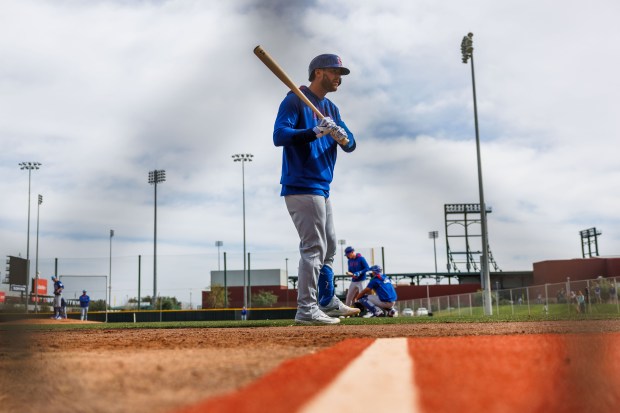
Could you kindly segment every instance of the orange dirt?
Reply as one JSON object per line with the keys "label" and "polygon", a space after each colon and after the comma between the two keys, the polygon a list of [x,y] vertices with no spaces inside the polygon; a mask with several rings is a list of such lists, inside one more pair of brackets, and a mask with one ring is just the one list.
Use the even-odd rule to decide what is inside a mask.
{"label": "orange dirt", "polygon": [[[582,333],[620,330],[620,320],[607,321],[547,322],[538,323],[424,324],[355,326],[345,325],[313,327],[296,326],[264,328],[162,329],[118,330],[114,329],[57,331],[49,329],[18,334],[0,326],[0,412],[108,412],[161,413],[168,412],[243,388],[287,360],[321,350],[348,338],[407,337],[443,337],[454,336]],[[76,320],[41,320],[41,323],[72,323]]]}

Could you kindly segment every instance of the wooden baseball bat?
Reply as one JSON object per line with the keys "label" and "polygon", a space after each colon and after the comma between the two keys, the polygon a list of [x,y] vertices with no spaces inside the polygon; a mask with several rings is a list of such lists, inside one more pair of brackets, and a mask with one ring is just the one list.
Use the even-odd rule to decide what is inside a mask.
{"label": "wooden baseball bat", "polygon": [[[303,93],[287,74],[279,65],[272,56],[259,45],[254,48],[254,53],[272,72],[277,77],[295,94],[321,119],[325,117]],[[348,144],[348,139],[345,139],[344,145]]]}

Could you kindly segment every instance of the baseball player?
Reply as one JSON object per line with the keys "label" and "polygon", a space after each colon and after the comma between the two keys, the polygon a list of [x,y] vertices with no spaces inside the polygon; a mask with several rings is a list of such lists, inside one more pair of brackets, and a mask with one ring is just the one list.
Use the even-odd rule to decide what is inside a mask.
{"label": "baseball player", "polygon": [[347,275],[351,275],[352,279],[347,294],[345,304],[348,306],[353,306],[354,300],[358,293],[364,289],[368,283],[366,272],[369,270],[369,266],[365,258],[360,253],[356,253],[353,247],[349,246],[345,250],[345,255],[348,259],[348,268]]}
{"label": "baseball player", "polygon": [[338,150],[349,153],[355,150],[356,142],[353,135],[342,120],[338,107],[325,97],[327,93],[336,91],[341,84],[342,76],[350,74],[350,70],[343,65],[339,56],[332,54],[323,54],[314,58],[309,65],[309,87],[301,86],[301,90],[326,118],[320,119],[295,93],[289,92],[280,105],[274,127],[273,140],[275,146],[282,147],[282,159],[281,192],[300,239],[300,260],[298,270],[298,303],[295,321],[304,324],[336,324],[340,322],[339,318],[358,314],[361,310],[348,307],[335,296],[333,277],[333,264],[337,248],[331,201],[329,197]]}
{"label": "baseball player", "polygon": [[[394,317],[397,313],[394,307],[397,297],[395,289],[391,282],[391,279],[386,275],[382,274],[382,269],[379,265],[375,265],[370,268],[369,272],[372,278],[365,289],[356,296],[356,300],[363,304],[368,311],[364,318],[385,316],[385,310],[389,317]],[[377,294],[371,294],[373,290]]]}
{"label": "baseball player", "polygon": [[88,320],[87,319],[88,310],[90,301],[90,297],[87,295],[87,291],[83,289],[83,293],[79,298],[79,299],[81,310],[81,315],[80,319],[84,321]]}
{"label": "baseball player", "polygon": [[62,291],[64,290],[64,286],[62,282],[58,279],[56,275],[52,275],[51,278],[54,283],[53,285],[54,293],[53,305],[54,311],[54,316],[51,318],[57,319],[61,319],[62,295]]}
{"label": "baseball player", "polygon": [[67,303],[64,297],[62,298],[61,299],[61,305],[60,316],[59,318],[63,319],[67,319]]}

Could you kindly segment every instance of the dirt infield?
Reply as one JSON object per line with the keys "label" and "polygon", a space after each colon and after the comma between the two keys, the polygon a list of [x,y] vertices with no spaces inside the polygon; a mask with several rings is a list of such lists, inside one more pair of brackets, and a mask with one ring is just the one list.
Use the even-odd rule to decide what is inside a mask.
{"label": "dirt infield", "polygon": [[64,412],[68,410],[83,412],[137,412],[163,413],[241,388],[272,370],[285,360],[318,351],[348,338],[431,337],[487,335],[552,334],[620,331],[620,320],[599,321],[461,324],[457,323],[436,324],[346,325],[311,327],[215,328],[118,330],[114,329],[57,331],[41,330],[17,337],[0,328],[0,412]]}

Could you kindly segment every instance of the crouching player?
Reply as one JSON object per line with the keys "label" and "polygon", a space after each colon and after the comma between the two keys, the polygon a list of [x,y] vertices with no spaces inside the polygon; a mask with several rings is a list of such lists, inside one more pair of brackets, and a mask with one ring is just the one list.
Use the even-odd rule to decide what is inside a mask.
{"label": "crouching player", "polygon": [[[375,265],[369,268],[369,274],[372,278],[366,287],[356,296],[355,300],[361,303],[368,311],[364,318],[385,316],[387,310],[387,316],[392,317],[396,316],[397,312],[394,306],[397,299],[397,295],[389,277],[383,274],[381,266]],[[374,289],[375,294],[371,294]]]}

